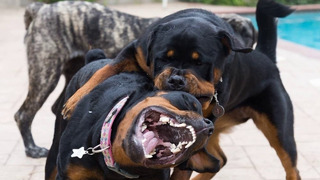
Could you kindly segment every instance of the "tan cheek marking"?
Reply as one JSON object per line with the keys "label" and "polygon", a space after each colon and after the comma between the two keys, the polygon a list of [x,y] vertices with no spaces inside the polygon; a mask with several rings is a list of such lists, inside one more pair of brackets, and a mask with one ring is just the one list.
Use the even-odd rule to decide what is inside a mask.
{"label": "tan cheek marking", "polygon": [[221,70],[217,68],[214,68],[214,84],[218,84],[221,78],[222,74]]}
{"label": "tan cheek marking", "polygon": [[199,58],[199,54],[197,52],[193,52],[192,55],[192,59],[197,60]]}
{"label": "tan cheek marking", "polygon": [[168,68],[166,69],[161,73],[154,78],[154,82],[155,86],[156,87],[161,90],[165,88],[164,87],[166,81],[169,77],[171,73],[171,68]]}
{"label": "tan cheek marking", "polygon": [[167,53],[167,54],[168,57],[172,57],[174,55],[174,51],[173,50],[169,50]]}

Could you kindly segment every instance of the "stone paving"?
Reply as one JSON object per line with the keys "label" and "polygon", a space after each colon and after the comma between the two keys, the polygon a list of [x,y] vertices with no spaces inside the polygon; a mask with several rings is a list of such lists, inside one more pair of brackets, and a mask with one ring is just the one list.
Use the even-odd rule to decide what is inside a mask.
{"label": "stone paving", "polygon": [[[25,30],[23,19],[24,8],[18,8],[12,9],[0,8],[0,118],[0,179],[23,180],[34,180],[43,179],[45,159],[32,159],[25,156],[23,143],[15,123],[13,116],[22,103],[26,95],[28,87],[27,64],[25,48],[23,42]],[[298,148],[298,167],[303,180],[320,180],[320,174],[320,95],[320,51],[314,50],[288,42],[280,41],[278,51],[278,64],[284,84],[294,104],[295,116],[295,135]],[[276,180],[284,179],[285,174],[280,162],[277,157],[275,152],[270,146],[262,134],[250,120],[248,123],[235,127],[231,133],[222,136],[222,146],[228,158],[228,163],[219,173],[215,179],[222,180],[241,180],[245,179],[256,180],[269,179]],[[38,145],[49,148],[52,140],[53,133],[54,117],[50,110],[53,103],[61,91],[65,80],[61,78],[58,86],[38,113],[35,118],[32,129],[35,140]],[[113,8],[134,14],[148,17],[163,16],[181,9],[195,7],[194,4],[176,3],[170,3],[166,9],[162,8],[160,4],[126,5],[114,5]],[[252,12],[252,8],[234,9],[227,7],[196,5],[216,12],[248,11]]]}

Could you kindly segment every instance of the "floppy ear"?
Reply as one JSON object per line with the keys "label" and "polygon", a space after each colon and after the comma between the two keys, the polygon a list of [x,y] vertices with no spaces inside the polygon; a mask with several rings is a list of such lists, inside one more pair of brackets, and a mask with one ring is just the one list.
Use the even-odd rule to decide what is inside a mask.
{"label": "floppy ear", "polygon": [[227,32],[223,30],[220,30],[218,33],[218,35],[221,39],[222,44],[230,50],[237,52],[248,53],[252,51],[253,49],[250,47],[244,47],[238,39],[232,36]]}
{"label": "floppy ear", "polygon": [[117,61],[115,62],[121,61],[125,59],[130,59],[135,58],[136,48],[137,40],[133,40],[133,41],[126,45],[118,54],[114,60]]}
{"label": "floppy ear", "polygon": [[220,161],[216,158],[210,154],[209,154],[205,148],[202,149],[195,154],[190,157],[187,161],[178,166],[180,169],[185,170],[192,170],[200,173],[209,172],[214,173],[219,171],[220,169]]}
{"label": "floppy ear", "polygon": [[151,64],[152,59],[150,58],[152,58],[152,54],[151,49],[153,45],[155,37],[156,37],[156,35],[158,27],[156,28],[148,35],[147,44],[147,51],[146,55],[147,61],[146,59],[147,63],[147,66],[150,66]]}

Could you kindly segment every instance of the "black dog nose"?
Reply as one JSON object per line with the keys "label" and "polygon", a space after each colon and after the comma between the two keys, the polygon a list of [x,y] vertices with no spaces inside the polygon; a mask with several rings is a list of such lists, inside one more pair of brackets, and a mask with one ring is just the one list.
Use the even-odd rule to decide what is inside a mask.
{"label": "black dog nose", "polygon": [[211,120],[204,118],[204,122],[210,126],[212,127],[208,129],[208,136],[212,135],[214,129],[213,122]]}
{"label": "black dog nose", "polygon": [[186,83],[185,78],[179,75],[173,75],[169,77],[167,82],[168,84],[168,88],[169,86],[170,90],[181,90],[185,87]]}
{"label": "black dog nose", "polygon": [[214,123],[210,120],[206,118],[204,118],[205,123],[211,125],[209,124],[213,124]]}
{"label": "black dog nose", "polygon": [[210,128],[208,131],[208,136],[212,135],[213,133],[214,128]]}

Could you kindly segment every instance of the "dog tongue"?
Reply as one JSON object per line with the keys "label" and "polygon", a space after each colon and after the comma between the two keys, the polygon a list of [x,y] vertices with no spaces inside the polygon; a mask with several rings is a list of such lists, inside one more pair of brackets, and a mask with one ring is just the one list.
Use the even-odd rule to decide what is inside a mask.
{"label": "dog tongue", "polygon": [[150,140],[154,137],[155,137],[155,133],[153,131],[149,131],[144,134],[143,135],[145,139],[145,144],[148,144]]}
{"label": "dog tongue", "polygon": [[147,132],[142,136],[144,136],[144,140],[143,144],[145,148],[146,154],[150,154],[153,150],[157,144],[158,142],[157,138],[155,138],[155,133],[153,131],[149,131]]}
{"label": "dog tongue", "polygon": [[151,142],[146,142],[148,143],[146,147],[145,146],[146,154],[149,154],[154,150],[158,143],[158,139],[157,138],[153,138],[149,141]]}

